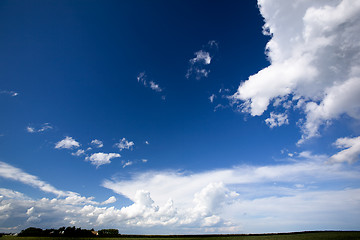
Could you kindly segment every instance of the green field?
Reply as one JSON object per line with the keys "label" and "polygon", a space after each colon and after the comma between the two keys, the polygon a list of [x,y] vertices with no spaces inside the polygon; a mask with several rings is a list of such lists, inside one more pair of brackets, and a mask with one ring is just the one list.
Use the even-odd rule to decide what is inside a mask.
{"label": "green field", "polygon": [[24,237],[8,236],[4,236],[0,239],[9,240],[47,240],[65,240],[69,239],[84,240],[90,239],[91,240],[97,239],[110,240],[147,240],[145,239],[154,240],[172,240],[170,239],[179,240],[360,240],[360,232],[311,232],[309,233],[298,233],[286,234],[254,235],[231,235],[223,236],[219,235],[215,236],[178,236],[174,237],[164,236],[154,236],[132,237],[128,237],[124,236],[119,238],[77,238],[55,237]]}

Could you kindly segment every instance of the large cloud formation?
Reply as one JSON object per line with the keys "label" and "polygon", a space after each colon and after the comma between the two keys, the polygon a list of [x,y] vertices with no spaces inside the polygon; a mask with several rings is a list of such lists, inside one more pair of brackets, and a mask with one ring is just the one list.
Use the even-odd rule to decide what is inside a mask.
{"label": "large cloud formation", "polygon": [[257,73],[241,84],[233,97],[241,111],[248,112],[255,116],[260,116],[266,111],[271,103],[278,106],[281,101],[288,107],[290,102],[293,107],[302,109],[305,114],[305,119],[302,124],[302,138],[299,143],[309,138],[319,135],[319,128],[324,124],[345,115],[355,119],[360,119],[360,1],[346,0],[315,1],[259,0],[258,3],[261,13],[265,20],[264,33],[270,35],[271,39],[266,45],[266,53],[271,64]]}
{"label": "large cloud formation", "polygon": [[[17,231],[34,225],[44,228],[67,226],[72,225],[85,228],[117,228],[123,233],[170,234],[213,232],[211,233],[272,232],[326,229],[359,229],[356,223],[360,221],[360,189],[357,184],[349,185],[350,182],[358,183],[360,178],[358,167],[336,164],[326,164],[330,157],[323,155],[313,155],[308,152],[297,154],[290,162],[272,166],[252,166],[246,165],[191,174],[172,171],[147,172],[135,174],[129,179],[108,179],[103,182],[103,186],[131,200],[126,206],[117,207],[112,204],[119,200],[113,196],[102,202],[97,202],[91,197],[86,197],[74,192],[60,190],[34,176],[3,162],[0,162],[0,177],[10,181],[16,181],[38,189],[45,193],[55,194],[53,198],[46,197],[39,199],[33,199],[13,189],[0,188],[0,231]],[[326,190],[320,190],[319,186],[328,186]]]}

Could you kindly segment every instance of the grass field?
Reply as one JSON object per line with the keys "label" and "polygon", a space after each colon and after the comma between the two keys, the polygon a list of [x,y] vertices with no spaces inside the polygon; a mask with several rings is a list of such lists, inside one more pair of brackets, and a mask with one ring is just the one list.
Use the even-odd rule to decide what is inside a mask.
{"label": "grass field", "polygon": [[154,240],[168,240],[172,239],[177,240],[360,240],[360,232],[311,232],[309,233],[301,233],[283,234],[275,235],[277,234],[265,235],[231,235],[223,236],[219,235],[215,236],[179,236],[175,237],[163,236],[164,237],[157,236],[153,236],[149,237],[145,236],[141,237],[128,237],[124,236],[119,238],[77,238],[55,237],[26,237],[4,236],[0,239],[5,240],[55,240],[68,240],[72,239],[81,240],[85,240],[89,239],[92,240],[96,239],[107,240],[147,240],[145,239]]}

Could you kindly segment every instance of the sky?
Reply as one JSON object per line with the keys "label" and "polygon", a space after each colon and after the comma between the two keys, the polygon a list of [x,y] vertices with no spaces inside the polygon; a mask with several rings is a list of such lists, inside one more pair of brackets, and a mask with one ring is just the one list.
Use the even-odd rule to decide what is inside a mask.
{"label": "sky", "polygon": [[18,232],[28,227],[53,228],[72,226],[91,229],[115,228],[125,234],[263,233],[320,230],[360,230],[360,128],[360,0],[301,1],[273,0],[245,1],[215,0],[91,1],[43,1],[4,0],[0,4],[0,232]]}

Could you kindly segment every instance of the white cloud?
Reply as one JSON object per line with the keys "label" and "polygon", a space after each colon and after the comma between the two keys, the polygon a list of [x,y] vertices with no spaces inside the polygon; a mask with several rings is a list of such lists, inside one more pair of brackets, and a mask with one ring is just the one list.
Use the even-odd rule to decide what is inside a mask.
{"label": "white cloud", "polygon": [[85,152],[83,149],[79,149],[75,152],[70,154],[72,154],[74,156],[80,156],[86,153]]}
{"label": "white cloud", "polygon": [[91,164],[95,165],[98,167],[102,165],[111,163],[110,159],[117,158],[121,157],[121,155],[117,153],[108,153],[98,152],[100,153],[95,153],[90,156],[91,157],[86,157],[86,160],[91,162]]}
{"label": "white cloud", "polygon": [[[126,181],[113,180],[104,182],[104,186],[131,199],[134,203],[119,208],[101,205],[114,203],[117,199],[113,196],[101,203],[96,202],[89,198],[82,197],[73,193],[60,198],[33,200],[18,192],[12,193],[11,190],[0,191],[0,195],[5,192],[7,196],[0,197],[0,229],[14,227],[18,230],[31,226],[35,220],[38,227],[73,225],[84,228],[118,228],[121,233],[158,234],[208,233],[249,233],[331,229],[359,229],[356,223],[360,221],[360,190],[357,186],[360,179],[359,170],[353,166],[351,168],[341,164],[326,164],[328,157],[304,152],[297,161],[275,166],[242,166],[226,169],[187,174],[171,171],[139,173]],[[0,165],[0,175],[11,179],[24,173],[20,170],[14,172],[14,168]],[[317,188],[325,183],[329,189],[325,191]],[[341,188],[341,183],[354,188]],[[336,187],[328,183],[337,182]],[[30,185],[24,178],[23,183]]]}
{"label": "white cloud", "polygon": [[159,87],[160,86],[153,81],[150,81],[150,88],[155,91],[160,92],[163,90]]}
{"label": "white cloud", "polygon": [[78,142],[71,137],[67,136],[64,139],[56,143],[55,146],[56,149],[63,149],[61,148],[69,149],[78,148],[80,146],[79,142]]}
{"label": "white cloud", "polygon": [[149,145],[149,141],[145,141],[145,144],[148,145]]}
{"label": "white cloud", "polygon": [[29,126],[27,126],[26,130],[28,131],[26,132],[32,133],[36,133],[43,132],[47,130],[53,129],[53,127],[48,123],[43,123],[41,127],[37,129],[33,127]]}
{"label": "white cloud", "polygon": [[287,114],[284,113],[276,114],[272,112],[270,114],[270,118],[267,118],[265,121],[267,125],[271,128],[281,126],[285,124],[289,124],[288,118]]}
{"label": "white cloud", "polygon": [[105,201],[100,204],[105,205],[113,203],[117,201],[117,200],[115,196],[112,196],[110,197]]}
{"label": "white cloud", "polygon": [[205,66],[210,65],[212,59],[210,51],[213,51],[214,47],[217,49],[218,45],[217,41],[212,40],[200,50],[194,53],[195,57],[189,60],[189,67],[187,72],[185,76],[187,78],[191,78],[189,77],[194,76],[198,81],[202,78],[207,77],[210,72],[210,70],[205,68],[207,67]]}
{"label": "white cloud", "polygon": [[101,140],[95,139],[91,141],[91,144],[98,148],[102,148],[103,146],[103,142]]}
{"label": "white cloud", "polygon": [[193,53],[197,56],[189,61],[193,64],[197,63],[201,63],[207,65],[211,63],[211,58],[209,52],[208,52],[201,50],[200,51]]}
{"label": "white cloud", "polygon": [[0,94],[8,95],[12,97],[18,96],[20,94],[14,91],[12,91],[2,90],[1,92],[0,90]]}
{"label": "white cloud", "polygon": [[115,146],[119,148],[120,152],[121,151],[124,149],[130,149],[135,145],[133,141],[129,141],[124,138],[122,138],[119,143],[116,143]]}
{"label": "white cloud", "polygon": [[319,135],[319,127],[332,120],[340,117],[344,114],[356,119],[360,119],[360,59],[360,16],[360,2],[347,0],[337,1],[269,1],[259,0],[260,11],[265,20],[264,33],[271,35],[271,40],[266,44],[267,52],[271,65],[250,76],[246,81],[241,83],[233,98],[238,103],[241,110],[250,113],[254,116],[262,115],[270,103],[280,98],[288,100],[301,107],[306,116],[302,129],[303,134],[300,143],[309,138]]}
{"label": "white cloud", "polygon": [[[145,72],[142,72],[138,74],[137,79],[138,82],[141,83],[146,87],[148,87],[157,92],[162,92],[163,90],[159,85],[152,80],[148,81],[148,78]],[[166,97],[164,96],[161,97],[164,98]],[[164,100],[166,99],[162,99]]]}
{"label": "white cloud", "polygon": [[29,174],[25,172],[18,168],[12,166],[4,162],[0,162],[0,177],[17,181],[31,186],[39,189],[45,192],[52,193],[59,196],[65,196],[71,194],[68,192],[61,191],[57,189],[49,184],[39,179],[35,176]]}
{"label": "white cloud", "polygon": [[215,96],[216,98],[215,94],[212,94],[209,98],[210,102],[213,103]]}
{"label": "white cloud", "polygon": [[340,138],[334,143],[337,148],[345,148],[345,149],[331,156],[330,161],[333,162],[344,162],[353,163],[359,160],[360,150],[360,135],[359,137],[349,138]]}
{"label": "white cloud", "polygon": [[128,161],[123,164],[123,168],[124,168],[133,164],[133,162],[132,161]]}

